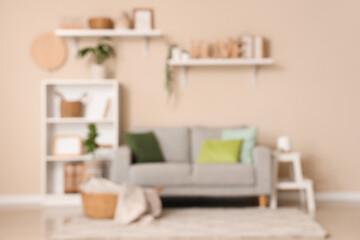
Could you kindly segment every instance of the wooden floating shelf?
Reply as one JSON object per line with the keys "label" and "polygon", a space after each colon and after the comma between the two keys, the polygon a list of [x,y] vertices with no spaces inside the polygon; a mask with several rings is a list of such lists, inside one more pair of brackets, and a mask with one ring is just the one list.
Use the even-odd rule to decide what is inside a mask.
{"label": "wooden floating shelf", "polygon": [[159,37],[163,35],[161,30],[158,29],[146,30],[122,29],[56,29],[54,33],[58,36],[65,37],[73,37],[73,43],[74,47],[73,52],[74,56],[77,56],[78,52],[78,38],[81,37],[139,37],[144,39],[144,57],[148,57],[148,42],[150,37]]}
{"label": "wooden floating shelf", "polygon": [[112,119],[98,119],[80,118],[47,118],[46,121],[48,124],[65,123],[113,123],[116,122]]}
{"label": "wooden floating shelf", "polygon": [[203,67],[210,66],[253,66],[253,74],[252,83],[255,85],[257,81],[258,66],[268,65],[272,65],[275,61],[271,58],[256,58],[250,59],[197,59],[179,60],[171,59],[167,61],[170,66],[182,67],[182,82],[185,86],[187,82],[187,67],[196,66],[205,66]]}

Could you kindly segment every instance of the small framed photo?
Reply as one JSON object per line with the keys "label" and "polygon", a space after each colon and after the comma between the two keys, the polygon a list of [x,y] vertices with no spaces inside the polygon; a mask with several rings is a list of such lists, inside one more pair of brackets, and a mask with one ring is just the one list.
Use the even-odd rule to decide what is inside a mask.
{"label": "small framed photo", "polygon": [[52,155],[57,156],[65,156],[63,157],[70,156],[77,156],[82,155],[83,151],[83,141],[81,137],[82,136],[74,135],[58,135],[60,136],[55,136],[53,137],[52,146]]}
{"label": "small framed photo", "polygon": [[147,8],[135,8],[133,11],[133,28],[137,30],[150,30],[154,28],[154,13],[153,9]]}

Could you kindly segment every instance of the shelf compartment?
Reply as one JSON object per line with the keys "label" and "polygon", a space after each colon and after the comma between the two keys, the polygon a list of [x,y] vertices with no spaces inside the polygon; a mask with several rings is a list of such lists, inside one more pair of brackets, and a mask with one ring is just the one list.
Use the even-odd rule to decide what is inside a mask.
{"label": "shelf compartment", "polygon": [[81,118],[47,118],[46,121],[49,124],[56,124],[77,123],[79,124],[84,123],[82,124],[91,123],[99,124],[104,123],[113,123],[116,121],[112,119],[99,119]]}
{"label": "shelf compartment", "polygon": [[118,83],[119,82],[115,79],[47,79],[43,81],[44,86],[45,85],[58,85],[63,86],[72,85],[70,86],[77,85],[105,85],[103,86],[117,85]]}
{"label": "shelf compartment", "polygon": [[[46,161],[49,162],[72,162],[89,161],[93,161],[93,156],[88,154],[84,155],[76,156],[63,157],[65,156],[57,156],[49,155],[46,157]],[[102,154],[100,155],[96,155],[96,160],[110,160],[111,158],[112,157],[108,154]]]}
{"label": "shelf compartment", "polygon": [[268,65],[272,65],[275,61],[271,58],[249,58],[247,59],[243,58],[238,59],[195,59],[183,60],[171,59],[167,61],[170,66],[182,67],[182,83],[184,87],[187,82],[187,67],[198,66],[206,67],[207,66],[253,66],[253,72],[252,83],[255,85],[257,82],[257,74],[259,66]]}

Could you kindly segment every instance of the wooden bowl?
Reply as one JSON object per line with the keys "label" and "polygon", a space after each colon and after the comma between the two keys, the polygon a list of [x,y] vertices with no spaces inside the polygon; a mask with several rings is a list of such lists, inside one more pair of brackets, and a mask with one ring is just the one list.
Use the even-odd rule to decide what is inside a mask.
{"label": "wooden bowl", "polygon": [[90,18],[88,24],[89,22],[89,27],[92,29],[112,29],[113,27],[113,22],[110,18],[102,17],[92,17],[94,18]]}

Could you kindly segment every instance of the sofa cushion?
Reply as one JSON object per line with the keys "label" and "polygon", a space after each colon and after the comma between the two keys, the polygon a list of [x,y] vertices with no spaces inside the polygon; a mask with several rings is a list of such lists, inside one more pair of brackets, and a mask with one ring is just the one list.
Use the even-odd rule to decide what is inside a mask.
{"label": "sofa cushion", "polygon": [[[226,128],[219,127],[193,127],[191,130],[191,158],[192,162],[196,162],[196,160],[200,151],[202,141],[212,139],[220,139],[221,137],[222,132]],[[228,129],[240,129],[244,127],[242,126],[238,126],[240,127],[226,127],[227,130]]]}
{"label": "sofa cushion", "polygon": [[239,154],[243,140],[239,140],[205,140],[202,142],[201,149],[196,162],[198,164],[221,163],[239,163]]}
{"label": "sofa cushion", "polygon": [[236,163],[234,164],[195,164],[193,167],[193,177],[192,181],[194,185],[251,185],[255,184],[254,166],[249,164],[240,164]]}
{"label": "sofa cushion", "polygon": [[243,141],[242,147],[240,152],[239,157],[241,163],[252,163],[253,161],[252,159],[253,149],[255,145],[256,141],[257,128],[255,127],[250,127],[252,128],[237,129],[239,130],[229,129],[225,129],[222,133],[221,139],[226,140],[242,139]]}
{"label": "sofa cushion", "polygon": [[190,183],[191,177],[190,173],[191,171],[191,165],[188,163],[145,163],[143,164],[137,164],[131,165],[129,173],[129,181],[133,183],[145,186],[154,186],[158,185],[165,186],[182,185]]}
{"label": "sofa cushion", "polygon": [[164,162],[164,159],[160,149],[159,146],[158,142],[155,136],[152,132],[147,132],[149,133],[134,133],[136,134],[125,133],[125,137],[126,141],[135,157],[135,162],[145,163],[146,162]]}
{"label": "sofa cushion", "polygon": [[161,150],[166,162],[189,162],[190,156],[190,150],[189,129],[185,127],[176,127],[156,128],[142,127],[138,127],[133,130],[135,132],[144,132],[153,131],[158,141]]}

